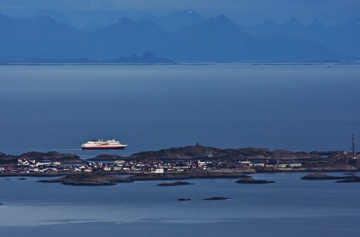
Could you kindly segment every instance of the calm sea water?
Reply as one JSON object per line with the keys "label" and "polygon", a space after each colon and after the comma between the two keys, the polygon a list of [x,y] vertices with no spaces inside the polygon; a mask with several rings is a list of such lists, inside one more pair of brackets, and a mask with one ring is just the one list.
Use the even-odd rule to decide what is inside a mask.
{"label": "calm sea water", "polygon": [[[306,181],[300,180],[304,173],[295,174],[257,174],[254,178],[274,180],[276,184],[258,185],[247,185],[235,184],[236,179],[190,180],[195,185],[172,187],[161,187],[155,186],[161,181],[127,183],[104,187],[82,187],[53,184],[37,183],[38,178],[27,178],[27,180],[19,180],[15,177],[8,178],[0,177],[0,200],[4,205],[0,206],[0,235],[16,237],[31,236],[87,236],[91,237],[100,236],[207,236],[296,236],[323,236],[334,237],[343,236],[352,237],[359,236],[360,205],[358,200],[360,195],[359,184],[341,184],[330,181]],[[201,199],[213,196],[225,196],[232,198],[224,201],[205,201]],[[177,198],[192,198],[187,202],[178,202]]]}
{"label": "calm sea water", "polygon": [[[80,144],[92,138],[119,139],[130,146],[125,151],[110,151],[109,154],[130,155],[134,152],[197,144],[225,148],[233,148],[253,146],[274,149],[305,150],[349,150],[351,146],[351,133],[360,134],[360,111],[357,105],[360,100],[360,66],[328,64],[314,65],[279,65],[224,64],[220,65],[126,66],[86,66],[74,65],[52,66],[0,66],[0,151],[9,154],[19,154],[32,150],[70,152],[86,158],[96,156],[99,152],[79,150]],[[195,185],[176,187],[156,187],[157,181],[141,182],[105,187],[77,187],[52,184],[37,183],[38,178],[18,179],[14,177],[0,179],[0,224],[0,236],[22,237],[27,236],[133,236],[295,236],[359,236],[360,190],[358,184],[336,184],[331,181],[307,182],[299,179],[305,174],[257,174],[256,178],[275,180],[276,184],[262,185],[237,185],[234,179],[191,180]],[[230,200],[214,202],[208,202],[201,199],[212,196],[229,196]],[[177,202],[180,197],[191,198],[191,202]]]}
{"label": "calm sea water", "polygon": [[98,153],[79,150],[80,144],[91,139],[118,139],[129,146],[127,150],[114,152],[114,154],[127,155],[140,151],[198,144],[222,148],[263,147],[273,149],[306,150],[351,150],[351,133],[360,134],[360,111],[357,104],[360,100],[360,65],[321,64],[317,65],[280,65],[223,64],[219,65],[185,65],[127,66],[123,65],[93,66],[72,65],[52,66],[0,66],[0,151],[9,154],[20,154],[31,150],[42,151],[54,150],[78,154],[84,157],[92,157]]}

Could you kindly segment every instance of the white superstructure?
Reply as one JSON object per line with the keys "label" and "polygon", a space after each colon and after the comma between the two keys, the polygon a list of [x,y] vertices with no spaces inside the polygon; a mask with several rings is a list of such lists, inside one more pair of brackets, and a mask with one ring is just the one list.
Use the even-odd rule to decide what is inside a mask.
{"label": "white superstructure", "polygon": [[81,147],[83,149],[123,149],[127,147],[128,146],[120,143],[120,142],[113,139],[111,140],[105,140],[107,141],[101,140],[93,140],[82,144]]}

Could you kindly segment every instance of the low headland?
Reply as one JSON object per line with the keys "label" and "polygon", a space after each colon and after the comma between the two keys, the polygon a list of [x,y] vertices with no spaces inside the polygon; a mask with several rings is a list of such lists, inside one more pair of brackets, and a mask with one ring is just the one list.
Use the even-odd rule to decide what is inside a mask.
{"label": "low headland", "polygon": [[[178,182],[168,184],[172,186],[181,185],[178,180],[208,178],[239,178],[238,183],[248,183],[252,184],[273,183],[273,181],[257,180],[249,177],[250,174],[268,172],[314,172],[319,173],[339,171],[356,172],[360,170],[360,157],[356,154],[342,151],[322,152],[295,152],[283,150],[271,150],[264,148],[254,148],[222,149],[195,144],[197,145],[191,146],[163,149],[158,151],[150,151],[135,153],[128,157],[112,155],[102,155],[86,160],[74,154],[63,154],[56,152],[29,152],[19,155],[7,155],[0,152],[0,176],[62,176],[59,178],[42,182],[56,182],[73,185],[112,185],[122,182],[129,182],[151,180],[174,180]],[[353,178],[334,178],[340,182],[358,182],[357,176],[345,176]],[[323,177],[314,175],[315,179],[326,179]],[[164,183],[163,187],[169,185]],[[304,179],[311,179],[310,177]]]}

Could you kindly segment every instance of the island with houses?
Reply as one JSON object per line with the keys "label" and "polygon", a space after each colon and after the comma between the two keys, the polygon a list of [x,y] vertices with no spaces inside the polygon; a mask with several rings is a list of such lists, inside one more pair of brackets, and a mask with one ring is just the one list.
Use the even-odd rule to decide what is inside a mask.
{"label": "island with houses", "polygon": [[[238,183],[250,183],[257,184],[274,182],[263,180],[255,180],[248,175],[264,172],[332,172],[336,171],[357,172],[360,168],[360,155],[354,152],[335,151],[331,152],[295,152],[283,150],[271,150],[263,148],[253,148],[223,149],[204,146],[197,144],[196,145],[135,153],[128,157],[113,155],[102,155],[89,159],[83,159],[77,155],[54,152],[43,153],[39,152],[29,152],[19,155],[8,155],[0,152],[0,176],[60,176],[60,178],[52,180],[47,180],[43,182],[56,182],[74,185],[110,185],[122,182],[129,182],[149,180],[177,180],[207,178],[239,178]],[[351,179],[340,179],[345,182],[356,181],[356,176]],[[164,186],[174,186],[179,183],[174,182]],[[120,178],[119,175],[126,175],[126,178]]]}

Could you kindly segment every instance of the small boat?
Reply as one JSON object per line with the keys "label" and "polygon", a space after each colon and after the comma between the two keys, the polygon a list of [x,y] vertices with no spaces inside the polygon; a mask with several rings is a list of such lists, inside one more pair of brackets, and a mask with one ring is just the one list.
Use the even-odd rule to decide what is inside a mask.
{"label": "small boat", "polygon": [[128,146],[120,143],[120,142],[113,139],[104,141],[105,140],[96,140],[94,139],[92,140],[82,144],[81,147],[83,149],[104,149],[123,149],[127,147]]}

